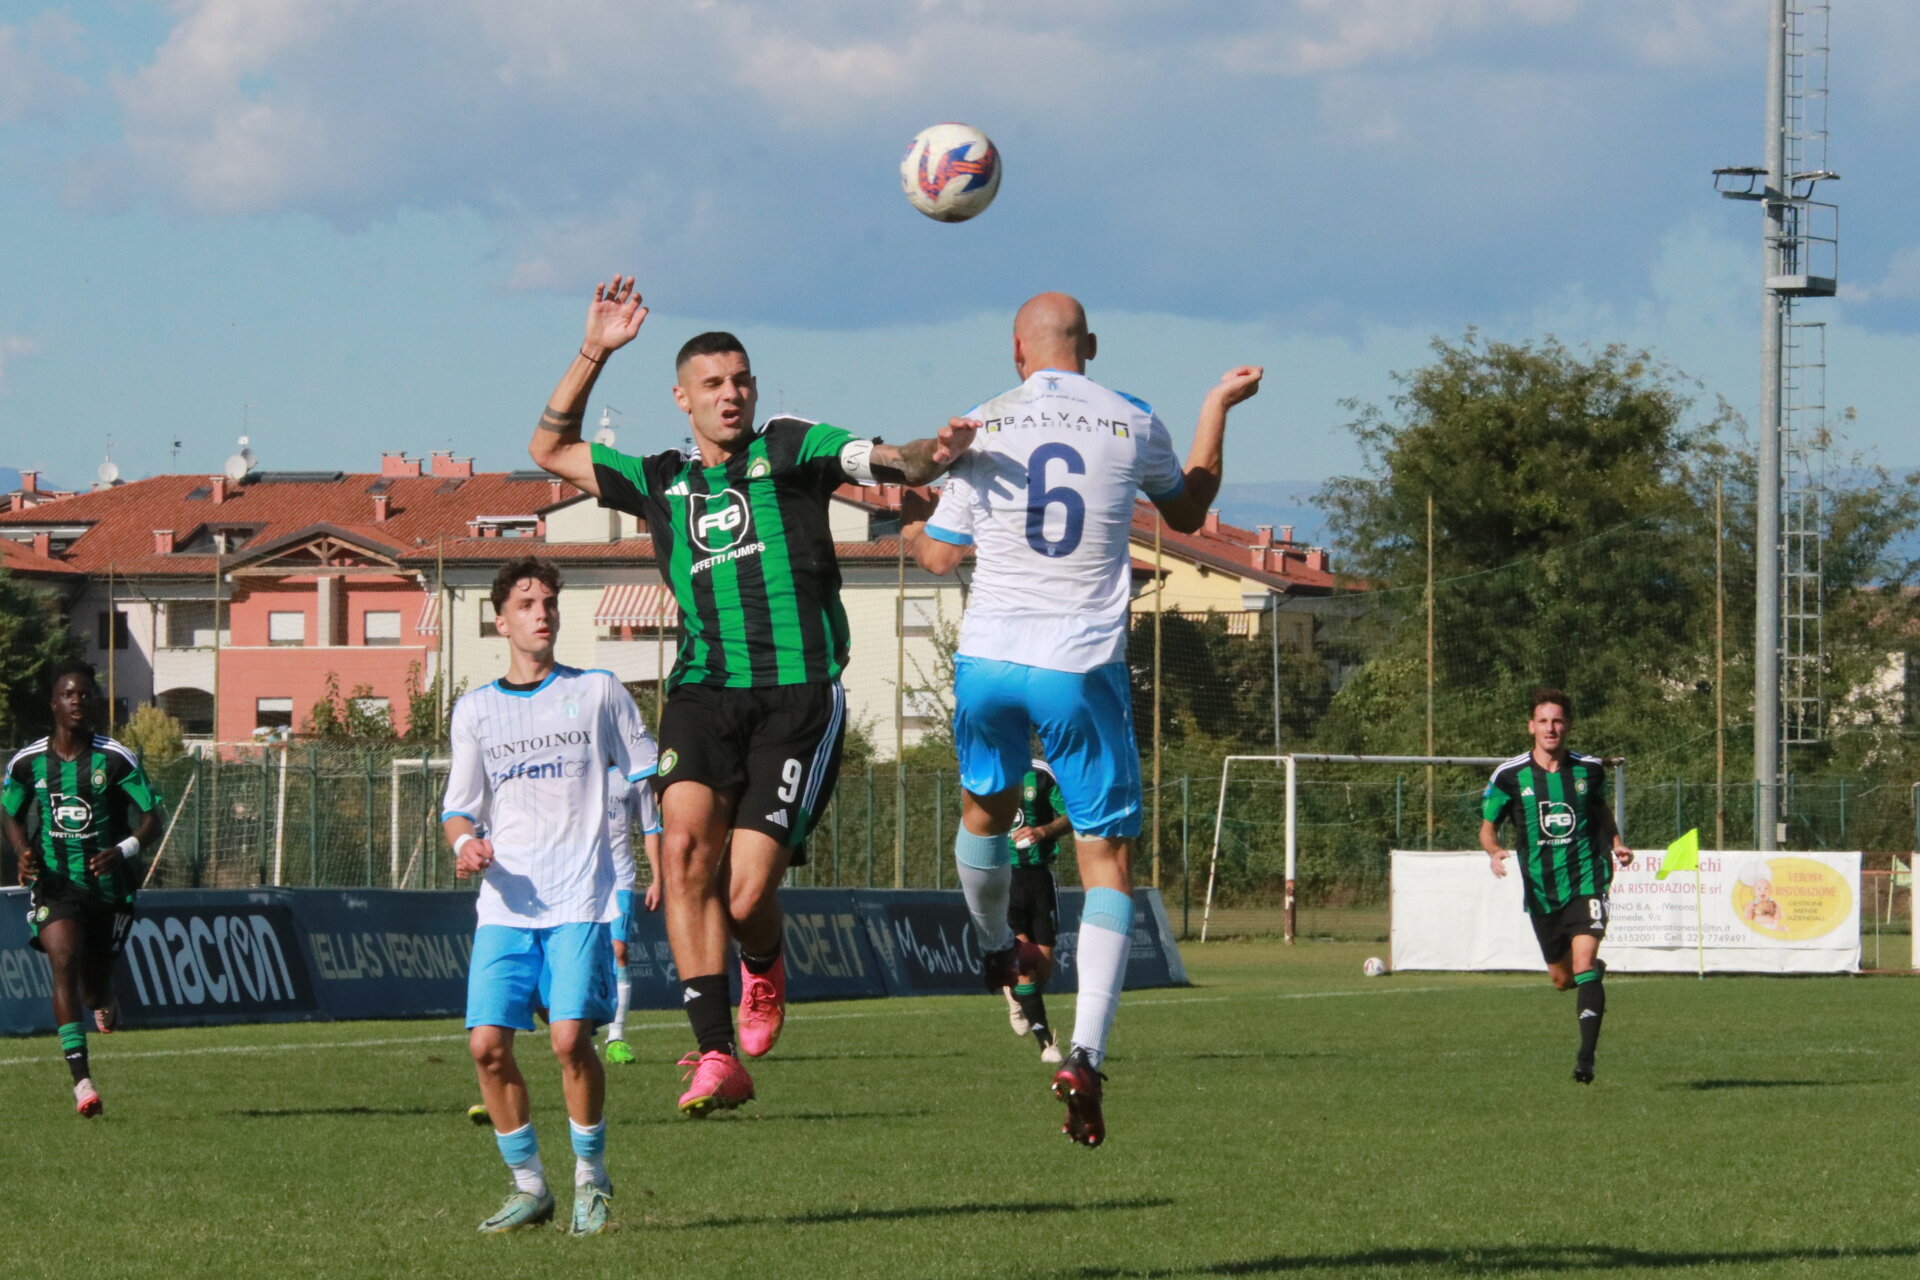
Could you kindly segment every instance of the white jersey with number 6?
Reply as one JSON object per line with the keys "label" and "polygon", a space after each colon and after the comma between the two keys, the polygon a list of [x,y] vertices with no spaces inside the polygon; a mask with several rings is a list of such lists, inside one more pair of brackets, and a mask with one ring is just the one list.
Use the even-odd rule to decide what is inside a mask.
{"label": "white jersey with number 6", "polygon": [[1045,369],[967,414],[984,425],[949,474],[926,534],[940,541],[976,547],[976,567],[959,637],[958,654],[1072,672],[1087,671],[1125,657],[1130,593],[1130,533],[1137,491],[1161,499],[1178,495],[1185,483],[1167,431],[1148,404],[1100,385],[1080,374]]}

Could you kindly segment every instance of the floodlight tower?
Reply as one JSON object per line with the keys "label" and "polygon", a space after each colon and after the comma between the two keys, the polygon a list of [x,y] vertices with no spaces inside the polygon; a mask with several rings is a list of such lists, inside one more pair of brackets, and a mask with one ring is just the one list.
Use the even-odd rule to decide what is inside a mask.
{"label": "floodlight tower", "polygon": [[1759,850],[1775,850],[1783,835],[1779,821],[1789,745],[1817,742],[1823,725],[1818,674],[1822,639],[1820,461],[1825,445],[1825,324],[1795,320],[1795,306],[1800,299],[1832,297],[1837,291],[1838,206],[1812,199],[1819,182],[1839,179],[1826,165],[1830,1],[1826,0],[1769,0],[1766,165],[1716,169],[1715,186],[1723,197],[1761,202],[1763,209],[1763,275],[1762,374],[1756,492],[1756,598],[1754,732],[1755,838]]}

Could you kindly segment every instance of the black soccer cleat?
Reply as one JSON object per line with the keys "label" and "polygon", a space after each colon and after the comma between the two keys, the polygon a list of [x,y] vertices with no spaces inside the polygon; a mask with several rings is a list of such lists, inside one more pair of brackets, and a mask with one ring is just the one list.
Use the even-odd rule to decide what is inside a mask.
{"label": "black soccer cleat", "polygon": [[1590,1060],[1577,1060],[1572,1073],[1573,1082],[1587,1086],[1595,1081],[1594,1063]]}

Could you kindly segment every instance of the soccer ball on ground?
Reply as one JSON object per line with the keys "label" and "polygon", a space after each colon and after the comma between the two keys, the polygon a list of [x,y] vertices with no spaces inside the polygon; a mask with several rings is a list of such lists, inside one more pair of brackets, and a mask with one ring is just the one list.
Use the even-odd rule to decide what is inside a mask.
{"label": "soccer ball on ground", "polygon": [[1369,957],[1364,960],[1362,967],[1363,974],[1368,977],[1378,977],[1386,975],[1388,971],[1388,966],[1380,957]]}
{"label": "soccer ball on ground", "polygon": [[966,221],[984,211],[992,203],[1001,180],[1001,164],[995,145],[979,130],[961,123],[943,123],[929,127],[916,135],[901,164],[902,189],[910,203],[924,215],[942,222]]}

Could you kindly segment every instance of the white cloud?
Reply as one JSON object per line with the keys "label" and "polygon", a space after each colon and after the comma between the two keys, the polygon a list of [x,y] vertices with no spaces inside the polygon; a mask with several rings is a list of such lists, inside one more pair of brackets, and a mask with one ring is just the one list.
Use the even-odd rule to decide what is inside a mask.
{"label": "white cloud", "polygon": [[40,344],[31,338],[18,335],[0,334],[0,392],[6,389],[9,365],[17,358],[34,356],[40,352]]}
{"label": "white cloud", "polygon": [[64,15],[50,11],[19,25],[0,24],[0,125],[13,124],[35,116],[53,119],[86,95],[86,82],[58,64],[72,60],[80,50],[81,34],[78,25]]}
{"label": "white cloud", "polygon": [[1920,299],[1920,246],[1908,246],[1894,252],[1889,260],[1887,269],[1880,281],[1872,285],[1858,286],[1842,283],[1841,295],[1846,301],[1861,302],[1877,300],[1907,300]]}

